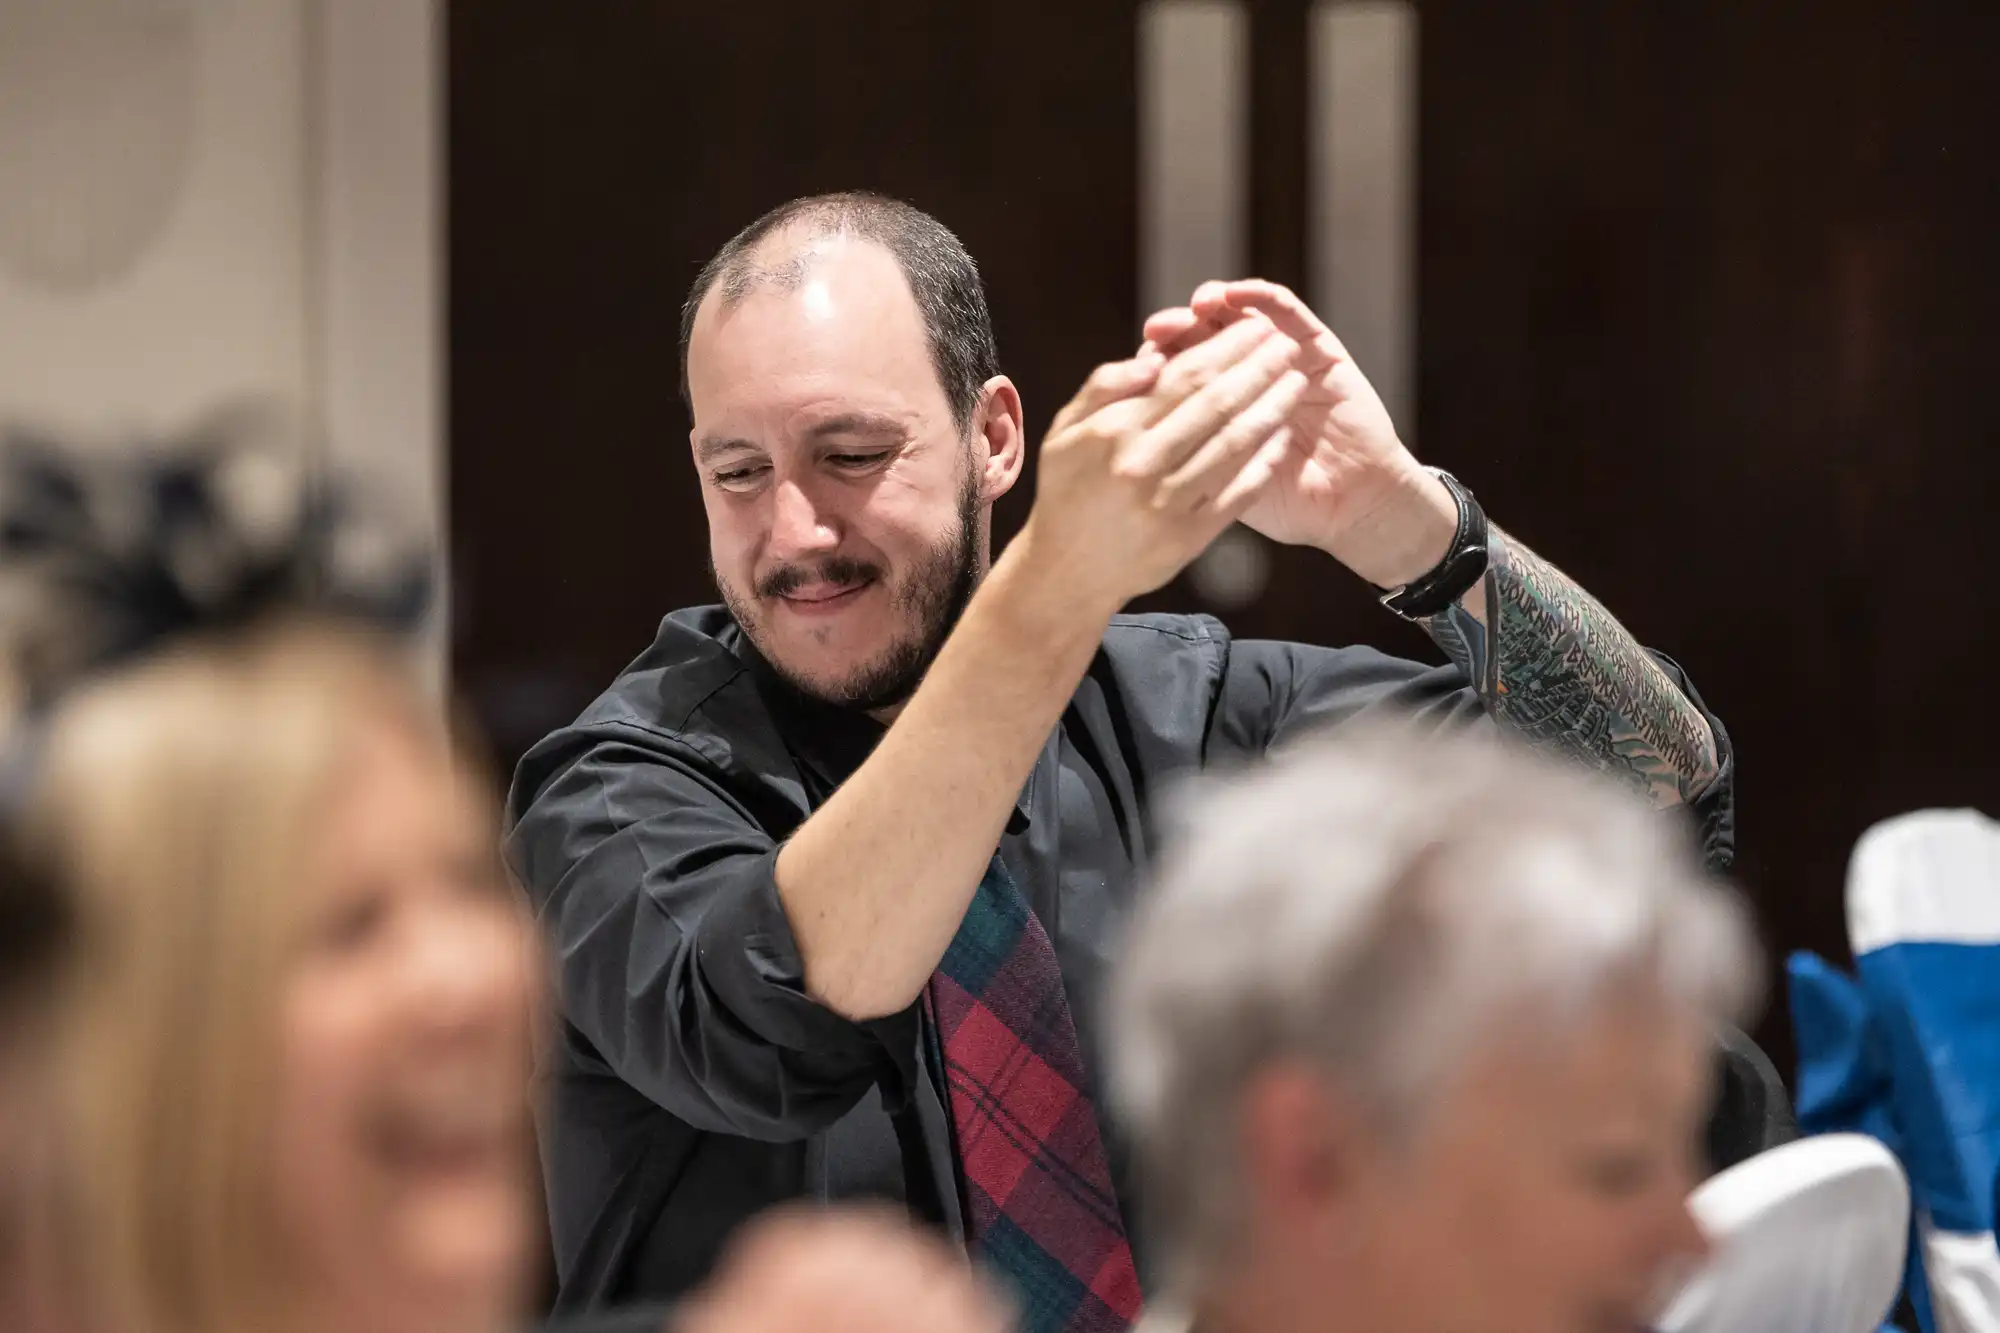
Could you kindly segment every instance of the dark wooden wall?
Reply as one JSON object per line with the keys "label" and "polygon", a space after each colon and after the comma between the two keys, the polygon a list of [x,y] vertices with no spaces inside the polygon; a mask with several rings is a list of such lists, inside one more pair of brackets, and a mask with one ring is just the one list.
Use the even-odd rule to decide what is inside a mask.
{"label": "dark wooden wall", "polygon": [[[452,523],[458,576],[455,668],[506,754],[576,711],[647,641],[665,610],[714,598],[677,377],[678,308],[699,266],[731,233],[766,209],[800,194],[862,186],[907,198],[948,221],[983,265],[1005,365],[1021,387],[1034,435],[1091,367],[1137,342],[1135,50],[1129,5],[1013,0],[1004,6],[744,0],[726,4],[547,5],[481,0],[451,9]],[[1026,511],[1028,487],[1006,500],[998,528],[1011,534]]]}
{"label": "dark wooden wall", "polygon": [[[1846,851],[1869,821],[1924,804],[2000,805],[1987,686],[1999,641],[1987,510],[2000,490],[2000,143],[2000,6],[1965,0],[1421,1],[1419,410],[1425,456],[1459,471],[1498,519],[1597,591],[1645,639],[1679,656],[1731,727],[1741,755],[1740,868],[1774,946],[1844,954],[1841,896]],[[1005,365],[1021,384],[1035,433],[1095,361],[1124,353],[1136,335],[1135,51],[1130,0],[566,5],[480,0],[450,11],[451,521],[457,581],[455,671],[506,757],[576,710],[642,645],[665,610],[711,597],[674,363],[678,303],[696,267],[734,228],[800,192],[862,185],[909,197],[958,228],[986,270]],[[1253,261],[1268,277],[1306,281],[1304,0],[1258,0],[1255,25]],[[1290,553],[1264,601],[1231,619],[1238,632],[1426,649],[1315,555]],[[1790,1046],[1777,1010],[1759,1034],[1783,1060]],[[1025,486],[1000,514],[1003,535],[1025,512]]]}
{"label": "dark wooden wall", "polygon": [[[1729,726],[1741,757],[1739,869],[1778,953],[1803,946],[1844,958],[1843,882],[1848,849],[1870,822],[1920,806],[1972,804],[2000,813],[1986,681],[2000,641],[1982,510],[2000,490],[2000,330],[2000,108],[1994,90],[2000,7],[1959,0],[1782,0],[1604,5],[1578,0],[1499,5],[1453,0],[1424,7],[1420,403],[1429,452],[1478,480],[1491,511],[1592,588],[1644,638],[1680,656]],[[1776,1008],[1761,1034],[1782,1058],[1791,1046]]]}

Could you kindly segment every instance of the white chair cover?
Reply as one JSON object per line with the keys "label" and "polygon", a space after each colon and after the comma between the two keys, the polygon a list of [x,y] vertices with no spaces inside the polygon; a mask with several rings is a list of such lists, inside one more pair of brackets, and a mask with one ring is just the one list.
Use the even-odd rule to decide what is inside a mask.
{"label": "white chair cover", "polygon": [[1862,836],[1850,861],[1846,901],[1850,938],[1860,976],[1885,1035],[1892,1074],[1891,1112],[1913,1188],[1931,1315],[1938,1333],[2000,1333],[2000,1252],[1994,1240],[1996,1193],[2000,1193],[2000,823],[1971,810],[1927,810],[1886,821]]}
{"label": "white chair cover", "polygon": [[1657,1325],[1661,1333],[1876,1333],[1901,1287],[1909,1222],[1909,1187],[1895,1156],[1874,1138],[1842,1134],[1804,1139],[1767,1151],[1704,1182],[1689,1198],[1690,1209],[1716,1248],[1708,1261],[1681,1290]]}

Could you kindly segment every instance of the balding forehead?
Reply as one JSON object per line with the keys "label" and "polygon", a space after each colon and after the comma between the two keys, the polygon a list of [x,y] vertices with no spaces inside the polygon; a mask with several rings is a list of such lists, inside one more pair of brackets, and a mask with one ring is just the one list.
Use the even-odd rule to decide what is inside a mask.
{"label": "balding forehead", "polygon": [[814,264],[814,257],[809,254],[796,254],[773,263],[767,264],[749,256],[725,271],[717,285],[718,298],[726,310],[739,303],[755,289],[768,288],[784,294],[794,293],[803,287]]}
{"label": "balding forehead", "polygon": [[735,261],[720,275],[716,288],[723,309],[732,308],[755,290],[766,289],[782,294],[793,294],[803,288],[816,268],[850,245],[866,245],[879,250],[893,261],[894,256],[887,248],[837,228],[818,229],[808,220],[774,233]]}
{"label": "balding forehead", "polygon": [[923,315],[892,251],[870,242],[849,245],[761,247],[747,258],[747,272],[734,292],[725,288],[730,274],[720,273],[691,326],[686,364],[690,408],[700,402],[699,433],[741,436],[755,433],[748,419],[834,394],[855,408],[884,408],[883,394],[906,407],[937,408],[933,393],[943,391]]}

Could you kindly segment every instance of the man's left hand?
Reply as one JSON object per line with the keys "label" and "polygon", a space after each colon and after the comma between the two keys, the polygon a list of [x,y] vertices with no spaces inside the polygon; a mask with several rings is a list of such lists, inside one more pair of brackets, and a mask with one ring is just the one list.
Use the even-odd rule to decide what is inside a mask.
{"label": "man's left hand", "polygon": [[1336,335],[1294,292],[1273,282],[1250,279],[1202,284],[1187,306],[1160,311],[1145,322],[1146,342],[1173,356],[1243,318],[1266,318],[1300,345],[1298,367],[1308,378],[1308,389],[1291,417],[1293,447],[1308,456],[1283,484],[1273,486],[1241,520],[1281,544],[1319,546],[1368,581],[1384,588],[1400,587],[1428,572],[1448,551],[1456,526],[1456,505],[1442,483],[1419,465],[1401,441],[1382,401]]}

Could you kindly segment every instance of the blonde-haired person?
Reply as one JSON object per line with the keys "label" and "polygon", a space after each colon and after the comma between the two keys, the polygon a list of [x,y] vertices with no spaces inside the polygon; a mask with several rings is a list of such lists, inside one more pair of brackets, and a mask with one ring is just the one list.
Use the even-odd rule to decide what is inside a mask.
{"label": "blonde-haired person", "polygon": [[486,781],[460,754],[393,648],[356,630],[282,623],[172,649],[84,686],[61,704],[45,739],[33,821],[81,900],[97,946],[72,1022],[67,1221],[83,1322],[106,1333],[314,1333],[342,1330],[496,1333],[518,1315],[533,1254],[529,1088],[534,980],[531,933],[500,869]]}
{"label": "blonde-haired person", "polygon": [[56,1275],[74,1324],[90,1333],[498,1332],[515,1325],[534,1270],[530,1096],[537,966],[532,930],[498,862],[491,781],[450,736],[410,647],[428,597],[430,562],[350,486],[301,474],[297,457],[245,411],[121,455],[83,455],[16,441],[0,456],[0,553],[12,606],[3,646],[29,710],[14,750],[31,844],[74,899],[90,944],[64,1022],[60,1187],[49,1204],[60,1248]]}

